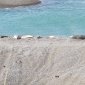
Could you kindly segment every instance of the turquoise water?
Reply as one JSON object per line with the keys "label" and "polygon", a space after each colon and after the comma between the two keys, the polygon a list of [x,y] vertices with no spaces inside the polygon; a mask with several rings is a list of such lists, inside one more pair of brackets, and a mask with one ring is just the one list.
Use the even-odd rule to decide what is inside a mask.
{"label": "turquoise water", "polygon": [[67,36],[75,34],[85,34],[85,0],[74,0],[76,1],[72,0],[42,0],[42,3],[35,6],[24,7],[20,7],[7,9],[8,8],[2,9],[0,9],[0,35],[6,35],[23,34],[40,35],[45,35],[43,36],[52,35],[62,35]]}

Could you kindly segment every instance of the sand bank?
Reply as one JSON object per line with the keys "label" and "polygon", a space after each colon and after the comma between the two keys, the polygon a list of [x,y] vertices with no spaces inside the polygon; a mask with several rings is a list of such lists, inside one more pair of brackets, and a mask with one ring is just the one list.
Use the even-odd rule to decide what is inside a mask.
{"label": "sand bank", "polygon": [[41,2],[40,0],[0,0],[0,7],[3,7],[1,8],[6,7],[12,7],[21,6],[32,5],[37,4]]}
{"label": "sand bank", "polygon": [[19,39],[21,40],[6,38],[1,39],[0,37],[0,85],[85,85],[85,40],[78,40],[66,38],[49,39],[45,38],[38,39],[32,38],[34,39]]}

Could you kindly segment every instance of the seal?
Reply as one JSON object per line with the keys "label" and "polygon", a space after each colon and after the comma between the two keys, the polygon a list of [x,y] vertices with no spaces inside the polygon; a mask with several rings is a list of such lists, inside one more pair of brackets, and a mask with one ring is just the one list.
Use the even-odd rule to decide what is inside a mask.
{"label": "seal", "polygon": [[70,36],[70,38],[75,39],[83,39],[81,40],[85,39],[85,35],[72,35],[74,36]]}
{"label": "seal", "polygon": [[24,35],[20,38],[24,39],[27,38],[33,38],[33,36],[31,35]]}
{"label": "seal", "polygon": [[49,36],[49,38],[55,38],[55,36]]}
{"label": "seal", "polygon": [[39,36],[38,35],[37,39],[41,39],[43,37]]}
{"label": "seal", "polygon": [[16,39],[21,39],[21,36],[19,35],[14,35],[13,38]]}
{"label": "seal", "polygon": [[0,36],[0,38],[5,38],[9,36],[7,36]]}

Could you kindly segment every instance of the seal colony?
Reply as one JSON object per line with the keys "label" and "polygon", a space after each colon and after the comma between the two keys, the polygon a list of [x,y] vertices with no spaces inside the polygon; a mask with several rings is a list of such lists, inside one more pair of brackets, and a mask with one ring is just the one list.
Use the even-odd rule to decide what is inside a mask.
{"label": "seal colony", "polygon": [[1,8],[12,7],[22,6],[33,5],[40,3],[42,2],[39,0],[0,0],[0,6]]}
{"label": "seal colony", "polygon": [[[10,37],[16,39],[21,39],[32,38],[36,37],[36,36],[28,35],[18,35],[10,36],[2,35],[4,36],[0,36],[0,38],[9,38]],[[79,39],[84,40],[85,39],[85,35],[73,35],[68,37],[71,39]],[[39,36],[37,36],[37,40],[38,39],[45,38],[53,39],[56,39],[57,37],[52,35],[52,36],[45,37]]]}

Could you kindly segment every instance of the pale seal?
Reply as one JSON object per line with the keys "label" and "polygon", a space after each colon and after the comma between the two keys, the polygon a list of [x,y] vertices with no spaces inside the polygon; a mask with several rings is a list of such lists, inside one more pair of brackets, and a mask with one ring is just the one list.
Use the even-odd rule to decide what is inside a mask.
{"label": "pale seal", "polygon": [[20,38],[24,39],[27,38],[33,38],[33,36],[31,35],[24,35]]}

